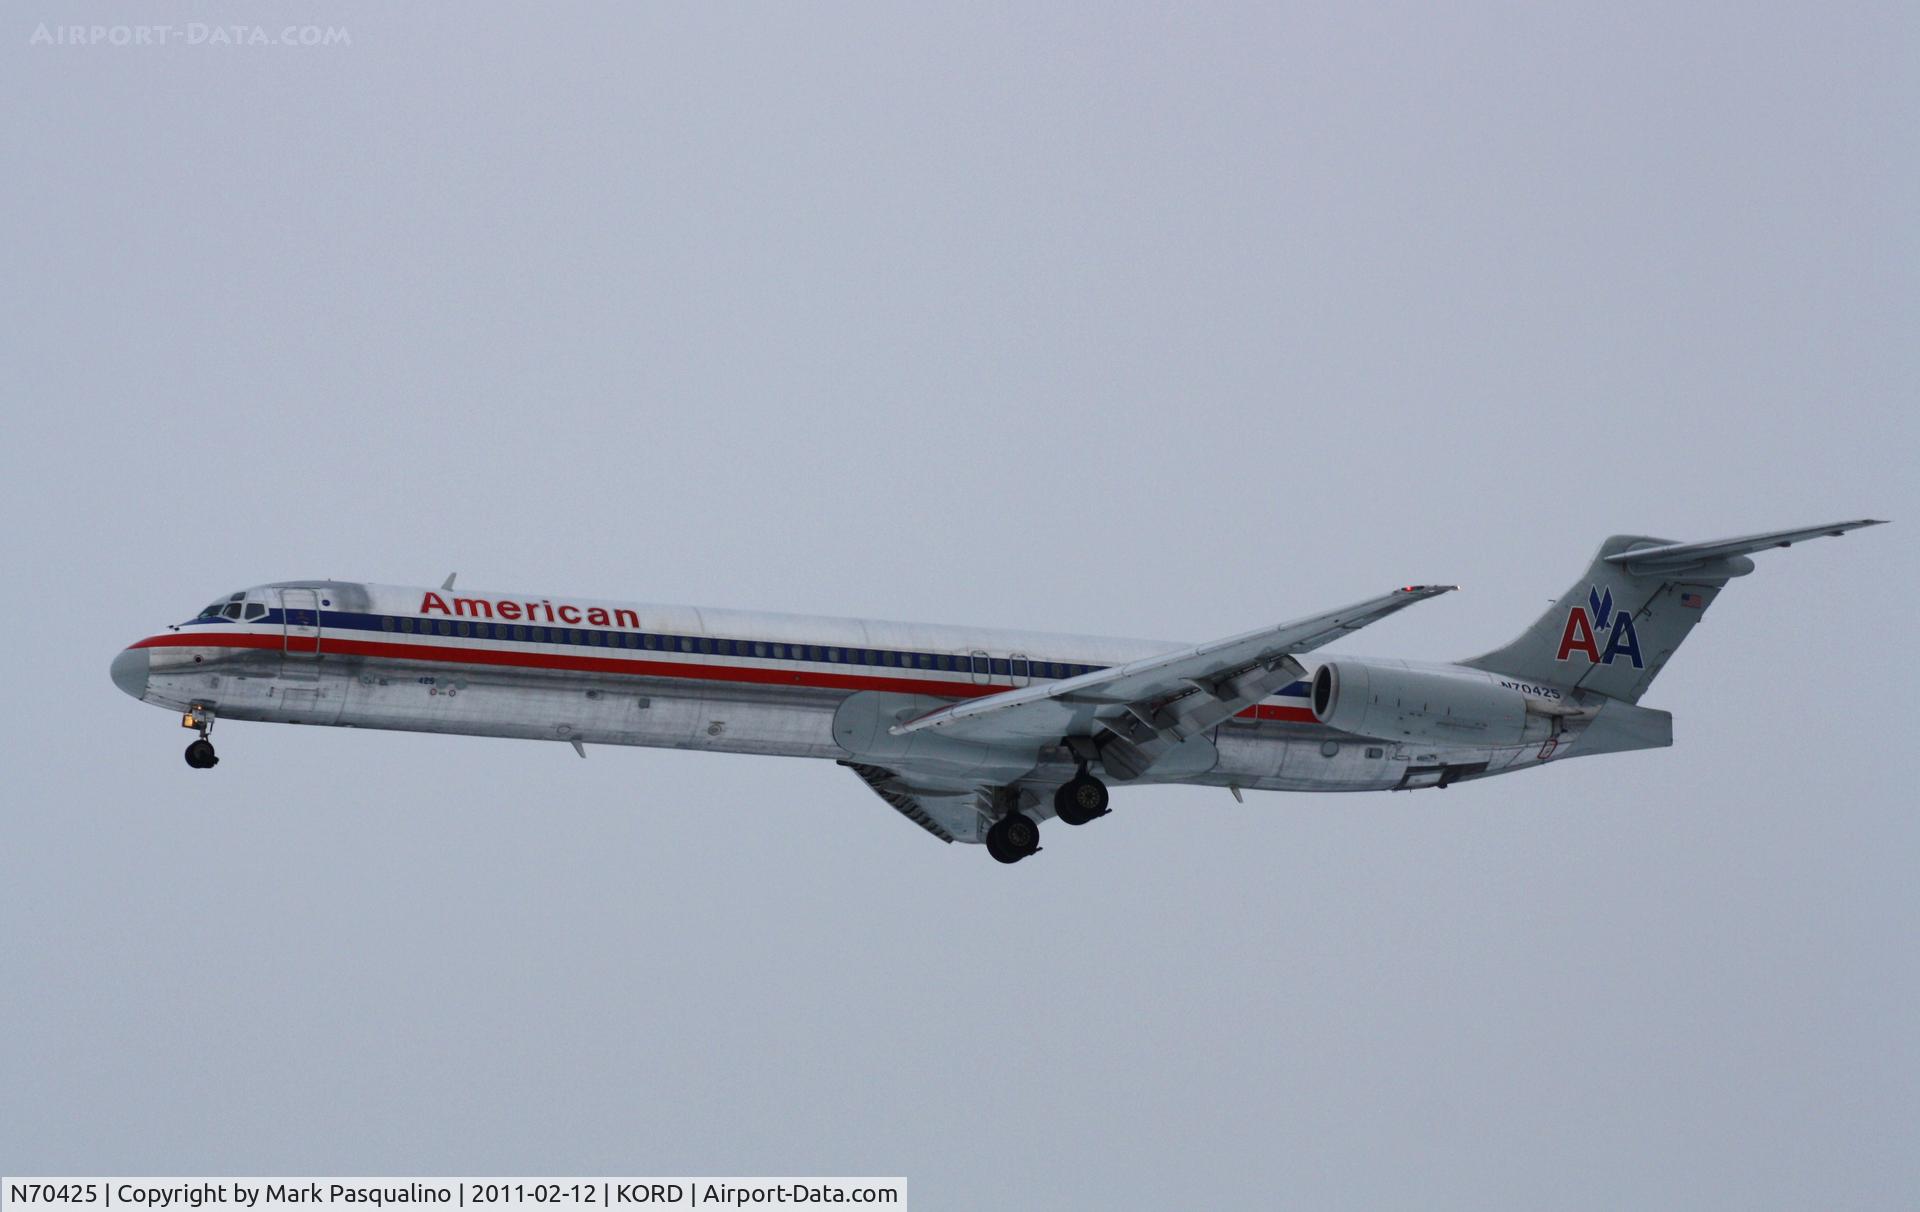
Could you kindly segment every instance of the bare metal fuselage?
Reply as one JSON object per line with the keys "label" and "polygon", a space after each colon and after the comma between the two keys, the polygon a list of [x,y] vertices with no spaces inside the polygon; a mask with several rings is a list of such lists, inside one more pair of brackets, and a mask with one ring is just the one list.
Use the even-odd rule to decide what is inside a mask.
{"label": "bare metal fuselage", "polygon": [[[918,742],[887,737],[866,704],[920,703],[927,708],[1123,663],[1179,646],[1165,643],[929,625],[306,581],[246,590],[242,618],[203,617],[139,642],[147,664],[137,697],[182,712],[197,708],[230,719],[880,762]],[[1468,777],[1536,766],[1574,750],[1578,731],[1542,721],[1539,733],[1507,747],[1404,744],[1340,732],[1315,722],[1304,680],[1188,742],[1137,781],[1293,791],[1381,790],[1410,786],[1409,771],[1447,769]],[[978,759],[983,779],[1058,782],[1072,774],[1071,754],[1045,749],[1007,761],[988,753]],[[914,761],[941,760],[923,749]]]}

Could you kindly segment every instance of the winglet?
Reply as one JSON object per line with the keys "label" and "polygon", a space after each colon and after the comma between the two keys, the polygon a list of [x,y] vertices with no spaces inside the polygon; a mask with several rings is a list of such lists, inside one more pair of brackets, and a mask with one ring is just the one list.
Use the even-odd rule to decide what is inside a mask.
{"label": "winglet", "polygon": [[448,574],[443,583],[441,589],[449,591],[453,589],[457,572]]}

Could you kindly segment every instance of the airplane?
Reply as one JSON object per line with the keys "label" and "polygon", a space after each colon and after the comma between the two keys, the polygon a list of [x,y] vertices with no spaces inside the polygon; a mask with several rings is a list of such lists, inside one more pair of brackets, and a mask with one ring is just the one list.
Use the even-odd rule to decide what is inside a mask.
{"label": "airplane", "polygon": [[999,863],[1016,863],[1039,851],[1041,820],[1082,826],[1109,813],[1109,784],[1199,783],[1229,790],[1342,791],[1438,789],[1582,756],[1670,746],[1672,716],[1638,701],[1729,580],[1753,571],[1752,553],[1882,523],[1866,519],[1698,543],[1619,534],[1605,540],[1583,576],[1509,645],[1454,663],[1339,655],[1303,660],[1329,642],[1457,586],[1415,584],[1302,619],[1198,645],[457,590],[450,575],[437,590],[328,580],[274,582],[227,594],[190,619],[136,642],[111,660],[111,680],[126,694],[177,713],[198,735],[185,752],[188,766],[207,770],[218,762],[210,737],[216,718],[534,739],[571,745],[629,745],[834,759],[904,818],[944,842],[982,843]]}

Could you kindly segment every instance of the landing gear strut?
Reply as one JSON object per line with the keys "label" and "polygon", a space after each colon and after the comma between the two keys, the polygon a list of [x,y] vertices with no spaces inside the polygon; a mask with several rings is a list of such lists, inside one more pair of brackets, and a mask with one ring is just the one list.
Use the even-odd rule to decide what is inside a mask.
{"label": "landing gear strut", "polygon": [[1040,848],[1038,826],[1031,818],[1018,811],[1013,811],[987,829],[985,841],[990,855],[1001,863],[1014,863],[1036,852]]}
{"label": "landing gear strut", "polygon": [[1085,824],[1109,812],[1109,793],[1104,783],[1089,774],[1084,764],[1075,776],[1055,791],[1054,804],[1057,817],[1066,824],[1076,826]]}
{"label": "landing gear strut", "polygon": [[211,769],[219,760],[213,746],[208,738],[213,724],[213,715],[211,711],[197,704],[182,716],[182,726],[197,730],[200,736],[186,748],[184,756],[188,767],[196,769]]}

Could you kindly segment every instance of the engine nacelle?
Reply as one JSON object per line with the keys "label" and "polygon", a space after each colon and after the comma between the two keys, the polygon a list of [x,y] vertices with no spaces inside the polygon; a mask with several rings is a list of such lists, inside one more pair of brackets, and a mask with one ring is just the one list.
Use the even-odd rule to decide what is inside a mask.
{"label": "engine nacelle", "polygon": [[1402,662],[1347,659],[1322,664],[1311,682],[1311,704],[1316,720],[1330,727],[1367,737],[1447,746],[1504,747],[1541,743],[1554,734],[1553,717],[1569,714],[1569,707],[1554,689],[1535,687],[1533,696],[1497,675],[1460,667],[1417,666]]}

